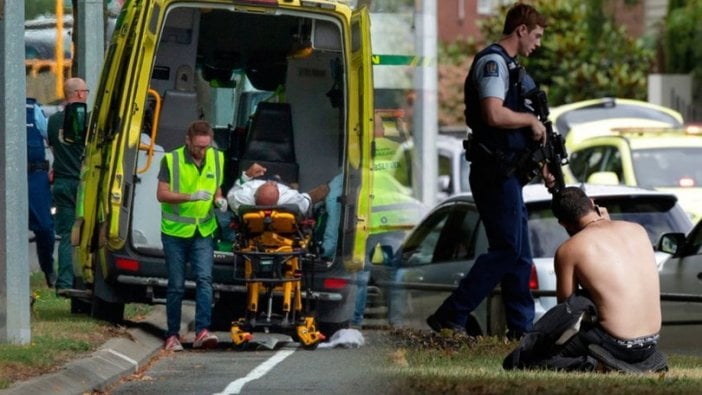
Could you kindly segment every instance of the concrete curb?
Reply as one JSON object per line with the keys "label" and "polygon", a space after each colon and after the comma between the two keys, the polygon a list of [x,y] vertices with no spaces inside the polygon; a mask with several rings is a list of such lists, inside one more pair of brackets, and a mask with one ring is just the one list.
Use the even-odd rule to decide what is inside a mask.
{"label": "concrete curb", "polygon": [[[147,316],[145,320],[138,323],[133,327],[127,330],[128,335],[111,339],[88,357],[67,363],[60,371],[31,379],[27,381],[16,383],[8,389],[0,391],[0,394],[35,395],[35,394],[78,395],[95,391],[105,391],[113,384],[123,377],[136,372],[162,349],[163,341],[163,335],[166,321],[165,306],[157,305],[152,313]],[[184,301],[182,311],[181,334],[187,330],[189,323],[194,320],[194,305]]]}

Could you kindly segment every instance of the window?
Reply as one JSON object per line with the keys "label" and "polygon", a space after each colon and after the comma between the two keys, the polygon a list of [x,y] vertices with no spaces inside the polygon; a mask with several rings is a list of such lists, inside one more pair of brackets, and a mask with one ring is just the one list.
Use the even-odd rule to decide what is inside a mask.
{"label": "window", "polygon": [[473,205],[456,204],[444,208],[434,213],[413,232],[411,238],[406,241],[403,259],[410,266],[422,265],[440,262],[446,262],[473,259],[477,253],[481,253],[484,249],[476,248],[482,232],[477,231],[480,222],[478,214]]}
{"label": "window", "polygon": [[609,146],[596,146],[571,153],[569,160],[569,167],[576,180],[580,182],[587,182],[588,178],[594,173],[599,172],[612,172],[616,174],[620,183],[623,183],[623,172],[622,168],[621,153],[615,147]]}

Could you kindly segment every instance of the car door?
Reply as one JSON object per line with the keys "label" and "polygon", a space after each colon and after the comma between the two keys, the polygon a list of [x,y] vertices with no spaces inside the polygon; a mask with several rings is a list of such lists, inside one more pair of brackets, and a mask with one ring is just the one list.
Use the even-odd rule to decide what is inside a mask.
{"label": "car door", "polygon": [[664,262],[659,272],[662,298],[663,325],[674,325],[689,324],[695,322],[702,324],[702,304],[698,301],[670,301],[665,299],[665,294],[685,294],[702,296],[702,222],[700,222],[689,235],[681,251],[673,257]]}
{"label": "car door", "polygon": [[458,203],[443,206],[429,215],[406,240],[401,261],[395,279],[404,294],[401,299],[407,302],[404,314],[405,321],[417,320],[422,321],[435,310],[458,284],[472,266],[476,257],[487,250],[487,240],[477,211],[473,203]]}

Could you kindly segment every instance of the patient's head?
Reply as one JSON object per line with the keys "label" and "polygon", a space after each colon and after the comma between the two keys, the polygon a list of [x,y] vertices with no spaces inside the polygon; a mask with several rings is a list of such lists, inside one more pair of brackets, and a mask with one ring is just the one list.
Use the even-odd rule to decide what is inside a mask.
{"label": "patient's head", "polygon": [[268,181],[257,188],[255,195],[255,201],[256,205],[267,206],[277,205],[279,197],[279,191],[277,185],[275,181]]}

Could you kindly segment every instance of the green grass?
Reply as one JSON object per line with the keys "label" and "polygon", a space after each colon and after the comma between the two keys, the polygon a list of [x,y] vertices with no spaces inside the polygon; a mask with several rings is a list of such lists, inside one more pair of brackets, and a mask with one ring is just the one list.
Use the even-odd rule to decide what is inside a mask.
{"label": "green grass", "polygon": [[679,355],[668,355],[669,371],[661,374],[627,375],[616,373],[572,373],[545,371],[506,371],[502,369],[502,359],[517,345],[494,337],[479,339],[473,343],[457,344],[453,342],[448,344],[434,341],[397,341],[387,356],[386,372],[394,384],[391,392],[406,394],[581,394],[613,393],[660,394],[698,394],[702,385],[702,358]]}
{"label": "green grass", "polygon": [[[125,334],[126,329],[93,319],[86,315],[70,313],[70,303],[68,299],[56,297],[54,291],[46,287],[42,273],[33,273],[30,280],[31,292],[36,298],[31,314],[31,343],[26,345],[0,344],[0,390],[9,387],[13,382],[23,380],[53,371],[68,361],[89,354],[110,338]],[[136,321],[151,310],[150,306],[140,305],[126,305],[125,318]]]}

